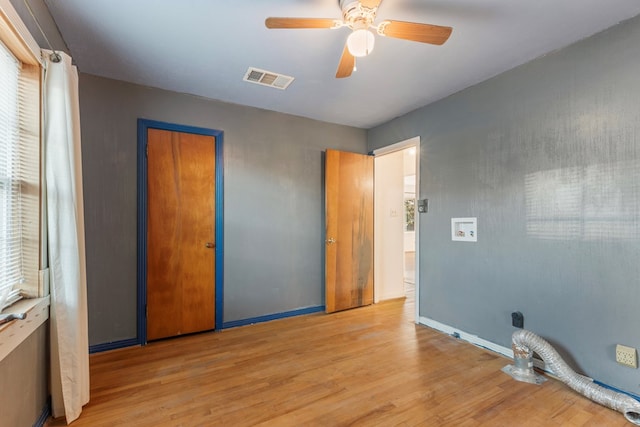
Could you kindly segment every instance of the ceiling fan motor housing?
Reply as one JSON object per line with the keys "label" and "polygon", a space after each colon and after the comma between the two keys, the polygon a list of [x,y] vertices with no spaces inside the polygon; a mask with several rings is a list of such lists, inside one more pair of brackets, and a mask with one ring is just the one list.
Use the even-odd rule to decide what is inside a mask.
{"label": "ceiling fan motor housing", "polygon": [[339,4],[343,14],[343,18],[346,24],[353,29],[365,29],[370,27],[375,19],[377,10],[377,7],[371,8],[364,6],[358,1],[350,0],[339,0]]}

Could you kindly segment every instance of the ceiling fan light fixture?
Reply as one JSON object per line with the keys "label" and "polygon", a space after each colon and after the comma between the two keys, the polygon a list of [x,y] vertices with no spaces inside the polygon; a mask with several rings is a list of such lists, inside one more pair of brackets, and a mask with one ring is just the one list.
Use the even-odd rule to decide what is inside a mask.
{"label": "ceiling fan light fixture", "polygon": [[350,53],[355,57],[362,57],[367,55],[371,53],[374,47],[375,39],[374,34],[370,31],[366,29],[356,29],[351,33],[347,39],[347,46]]}

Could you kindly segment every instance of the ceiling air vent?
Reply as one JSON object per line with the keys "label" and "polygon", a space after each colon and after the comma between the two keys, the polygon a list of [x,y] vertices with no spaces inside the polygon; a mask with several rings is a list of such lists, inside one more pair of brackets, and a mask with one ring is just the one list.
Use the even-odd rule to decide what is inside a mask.
{"label": "ceiling air vent", "polygon": [[246,73],[243,80],[254,83],[277,88],[283,90],[287,88],[294,78],[292,77],[255,68],[250,67]]}

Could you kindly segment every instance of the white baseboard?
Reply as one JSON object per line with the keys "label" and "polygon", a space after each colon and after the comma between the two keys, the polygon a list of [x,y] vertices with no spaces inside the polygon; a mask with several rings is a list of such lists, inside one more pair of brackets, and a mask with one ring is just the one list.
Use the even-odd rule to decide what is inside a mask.
{"label": "white baseboard", "polygon": [[374,302],[381,302],[385,301],[398,299],[407,297],[404,291],[400,293],[390,294],[381,295],[379,299]]}
{"label": "white baseboard", "polygon": [[494,343],[461,330],[431,319],[421,316],[419,319],[419,323],[423,325],[450,335],[455,336],[463,340],[480,347],[488,349],[512,359],[513,357],[513,353],[512,349]]}
{"label": "white baseboard", "polygon": [[[484,339],[477,336],[426,317],[420,316],[419,319],[419,323],[423,325],[439,331],[456,337],[477,346],[493,351],[511,359],[513,359],[513,350]],[[553,371],[549,368],[543,360],[537,358],[533,358],[533,362],[535,367],[540,369],[553,376]]]}

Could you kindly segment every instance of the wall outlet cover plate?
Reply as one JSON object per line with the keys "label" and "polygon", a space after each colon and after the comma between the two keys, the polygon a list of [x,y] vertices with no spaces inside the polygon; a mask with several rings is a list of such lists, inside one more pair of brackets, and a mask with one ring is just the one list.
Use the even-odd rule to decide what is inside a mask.
{"label": "wall outlet cover plate", "polygon": [[616,362],[625,366],[633,368],[638,368],[637,353],[635,348],[633,348],[618,344],[616,347]]}

